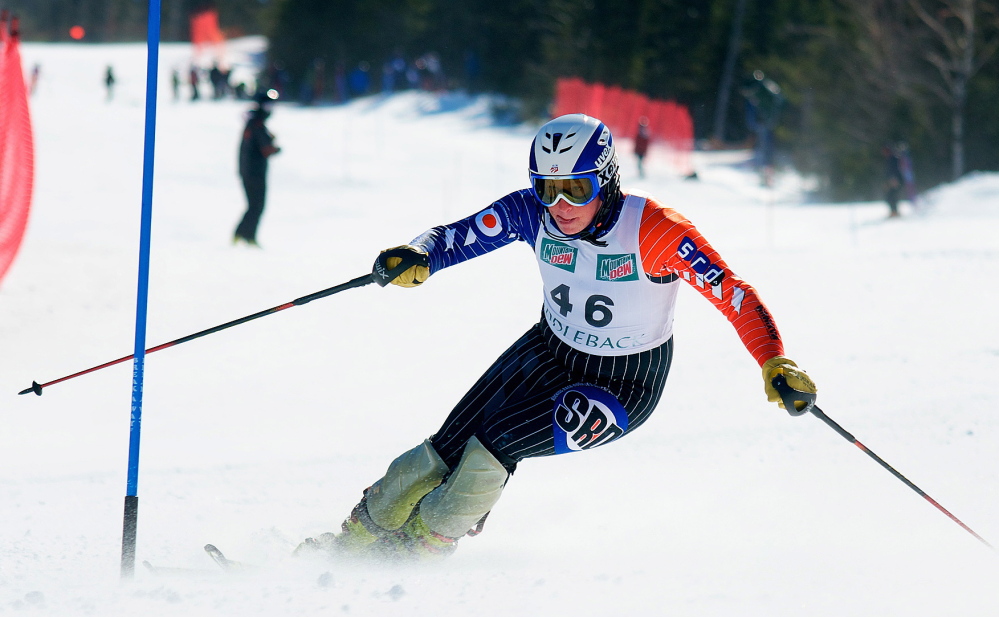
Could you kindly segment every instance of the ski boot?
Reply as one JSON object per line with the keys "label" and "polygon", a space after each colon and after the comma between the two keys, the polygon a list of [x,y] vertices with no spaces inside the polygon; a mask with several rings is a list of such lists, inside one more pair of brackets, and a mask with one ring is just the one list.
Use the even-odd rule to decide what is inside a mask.
{"label": "ski boot", "polygon": [[417,511],[401,528],[379,539],[373,548],[383,558],[390,561],[434,561],[441,560],[454,553],[457,547],[458,538],[451,538],[437,533],[430,529]]}
{"label": "ski boot", "polygon": [[361,501],[355,506],[350,515],[341,525],[341,534],[325,533],[316,538],[309,538],[296,549],[295,554],[301,554],[314,549],[336,555],[365,555],[378,539],[383,538],[400,529],[411,517],[414,509],[421,499],[440,484],[448,471],[448,468],[427,439],[418,446],[396,458],[391,464],[383,477],[365,491]]}

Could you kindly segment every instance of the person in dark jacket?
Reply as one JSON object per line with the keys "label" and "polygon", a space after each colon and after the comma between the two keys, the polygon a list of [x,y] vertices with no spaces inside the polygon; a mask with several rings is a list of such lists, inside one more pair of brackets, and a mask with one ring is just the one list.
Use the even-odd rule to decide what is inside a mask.
{"label": "person in dark jacket", "polygon": [[882,154],[885,163],[884,176],[884,186],[885,200],[889,207],[889,218],[899,217],[900,215],[898,204],[900,200],[905,181],[902,169],[902,162],[900,156],[899,151],[890,145],[886,145],[882,147]]}
{"label": "person in dark jacket", "polygon": [[116,80],[112,66],[108,65],[106,69],[104,82],[106,87],[106,100],[110,102],[113,98],[114,92],[114,87]]}
{"label": "person in dark jacket", "polygon": [[252,246],[259,246],[256,239],[257,228],[265,206],[266,188],[266,179],[269,157],[280,152],[280,148],[275,145],[273,136],[264,124],[270,113],[270,105],[278,98],[275,90],[267,90],[255,95],[256,106],[250,113],[242,135],[239,153],[239,173],[245,190],[247,201],[247,209],[235,231],[234,244],[242,242]]}

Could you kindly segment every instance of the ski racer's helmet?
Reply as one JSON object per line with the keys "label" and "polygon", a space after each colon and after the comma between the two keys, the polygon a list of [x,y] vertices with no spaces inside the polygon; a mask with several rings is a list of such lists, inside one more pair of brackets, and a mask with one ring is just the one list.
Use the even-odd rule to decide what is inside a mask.
{"label": "ski racer's helmet", "polygon": [[611,132],[601,121],[583,114],[569,114],[550,120],[539,129],[533,142],[530,154],[529,171],[532,192],[545,208],[562,197],[571,204],[581,206],[591,203],[599,194],[603,202],[589,228],[571,237],[593,242],[608,231],[619,214],[621,202],[619,166]]}

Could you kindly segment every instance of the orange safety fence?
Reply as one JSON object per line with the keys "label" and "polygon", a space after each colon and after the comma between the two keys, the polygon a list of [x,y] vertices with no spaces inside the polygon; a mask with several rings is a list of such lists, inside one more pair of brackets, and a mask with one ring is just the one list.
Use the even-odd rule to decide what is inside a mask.
{"label": "orange safety fence", "polygon": [[190,35],[195,59],[204,54],[209,53],[215,57],[215,62],[222,62],[224,53],[225,36],[219,25],[218,11],[214,9],[204,9],[191,13],[190,18]]}
{"label": "orange safety fence", "polygon": [[602,120],[616,136],[633,139],[636,135],[639,119],[646,116],[652,139],[664,142],[669,150],[670,163],[679,174],[687,175],[693,171],[690,158],[694,143],[694,132],[693,121],[687,108],[673,101],[652,99],[638,92],[604,84],[589,84],[578,78],[559,78],[556,83],[554,117],[572,113],[583,113]]}
{"label": "orange safety fence", "polygon": [[225,39],[219,24],[219,19],[217,10],[211,9],[206,9],[192,13],[190,17],[190,30],[191,42],[195,47],[199,47],[224,43]]}
{"label": "orange safety fence", "polygon": [[0,282],[9,269],[19,249],[26,229],[32,197],[34,173],[34,149],[27,90],[20,56],[17,18],[9,22],[4,14],[0,20]]}

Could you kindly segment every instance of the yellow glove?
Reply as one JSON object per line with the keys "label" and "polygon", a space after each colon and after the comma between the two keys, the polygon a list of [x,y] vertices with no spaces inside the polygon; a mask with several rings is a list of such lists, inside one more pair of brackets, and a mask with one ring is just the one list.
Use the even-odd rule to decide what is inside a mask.
{"label": "yellow glove", "polygon": [[430,274],[428,257],[426,253],[410,245],[404,245],[382,251],[376,260],[373,269],[373,276],[379,285],[384,286],[390,283],[404,287],[415,287],[426,281]]}
{"label": "yellow glove", "polygon": [[770,402],[777,402],[781,408],[786,408],[779,394],[772,384],[772,380],[779,375],[783,375],[790,387],[796,390],[814,395],[817,391],[815,384],[805,372],[799,369],[794,362],[783,356],[778,356],[766,361],[762,368],[762,372],[765,385],[765,391]]}

